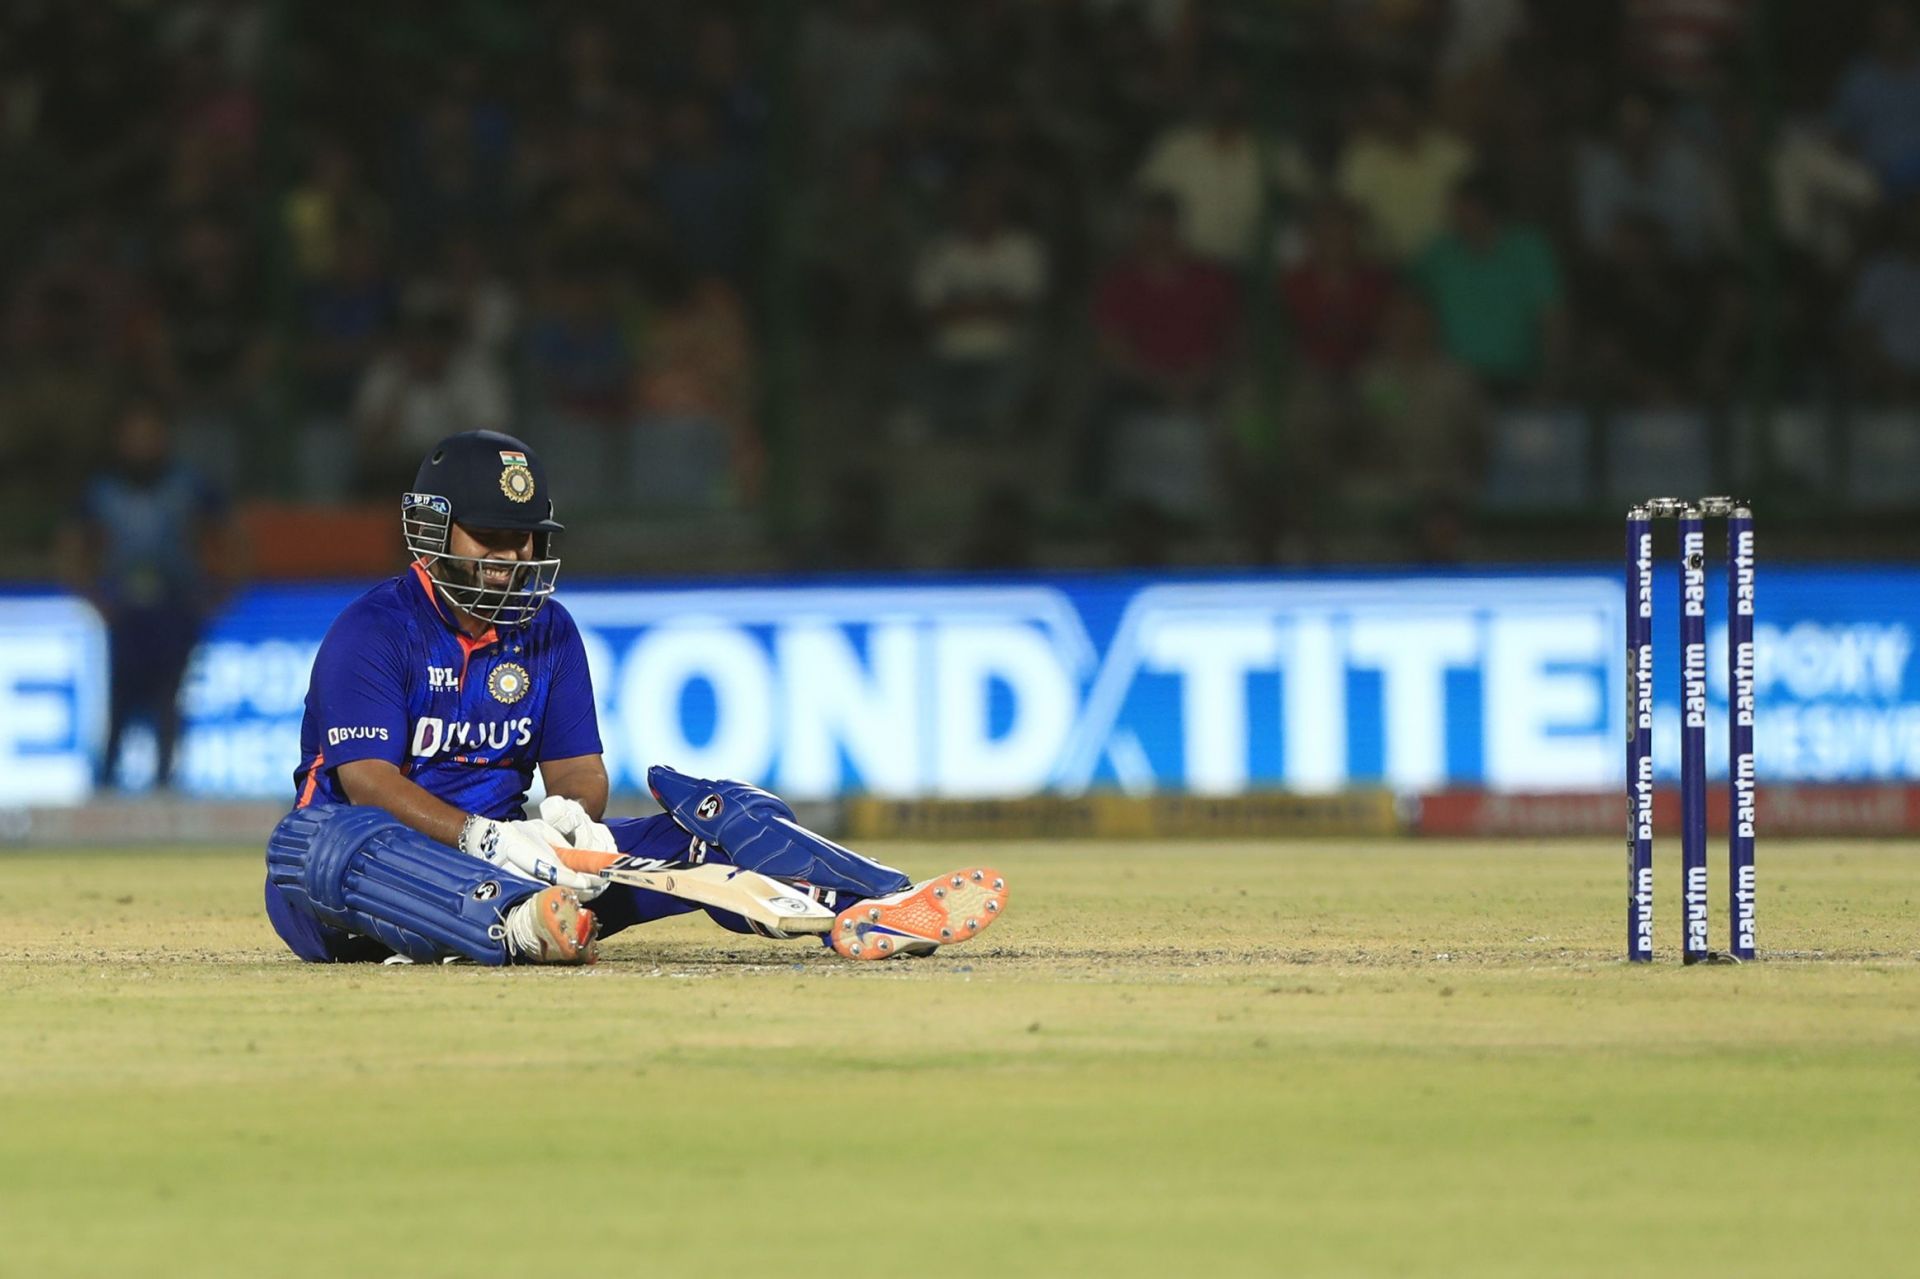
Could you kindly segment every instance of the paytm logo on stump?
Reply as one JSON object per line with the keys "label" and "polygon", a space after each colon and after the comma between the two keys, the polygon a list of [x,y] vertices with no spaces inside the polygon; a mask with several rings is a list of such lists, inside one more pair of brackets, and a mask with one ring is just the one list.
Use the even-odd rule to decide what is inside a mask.
{"label": "paytm logo on stump", "polygon": [[13,598],[0,605],[0,805],[78,802],[91,790],[96,749],[105,732],[107,662],[104,626],[92,608],[80,600],[61,598]]}
{"label": "paytm logo on stump", "polygon": [[646,765],[662,761],[696,774],[759,780],[795,798],[826,797],[851,788],[878,794],[1003,795],[1040,790],[1052,781],[1077,719],[1081,691],[1095,674],[1096,652],[1070,600],[1057,589],[1006,587],[812,589],[571,594],[566,601],[585,634],[611,770],[617,779],[643,786]]}
{"label": "paytm logo on stump", "polygon": [[585,632],[610,760],[617,779],[639,785],[648,762],[669,761],[696,773],[757,779],[794,798],[825,797],[851,788],[881,794],[1005,795],[1111,785],[1221,793],[1274,785],[1314,791],[1379,782],[1405,788],[1476,782],[1512,789],[1590,786],[1619,774],[1620,709],[1608,691],[1623,686],[1619,587],[1602,579],[1453,579],[1167,585],[980,586],[569,594],[568,603]]}

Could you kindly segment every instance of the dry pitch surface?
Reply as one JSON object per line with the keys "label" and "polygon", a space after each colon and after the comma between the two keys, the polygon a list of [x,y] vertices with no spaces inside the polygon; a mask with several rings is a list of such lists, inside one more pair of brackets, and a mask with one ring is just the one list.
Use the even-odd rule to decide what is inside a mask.
{"label": "dry pitch surface", "polygon": [[[1531,1275],[1910,1273],[1920,1240],[1920,847],[1885,843],[1762,846],[1762,965],[1630,970],[1621,962],[1623,865],[1615,845],[1289,843],[1278,845],[1014,845],[994,851],[1014,890],[1008,915],[981,941],[925,961],[853,966],[813,946],[744,940],[687,920],[622,935],[595,971],[303,967],[280,950],[258,913],[259,856],[246,850],[0,854],[0,1274],[41,1276],[884,1273],[903,1275]],[[921,873],[961,859],[967,849],[893,846],[875,851]],[[1663,850],[1659,940],[1669,961],[1678,921],[1671,850]],[[1715,942],[1726,936],[1716,878]]]}

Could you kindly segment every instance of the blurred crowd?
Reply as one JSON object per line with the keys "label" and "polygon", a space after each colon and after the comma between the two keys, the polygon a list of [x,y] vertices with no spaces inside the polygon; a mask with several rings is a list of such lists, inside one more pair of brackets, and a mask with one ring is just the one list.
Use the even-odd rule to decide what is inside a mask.
{"label": "blurred crowd", "polygon": [[468,0],[446,6],[17,0],[0,11],[0,297],[0,537],[29,550],[50,546],[131,395],[162,409],[175,450],[242,501],[390,501],[432,440],[458,428],[508,428],[544,452],[568,510],[635,533],[596,552],[606,568],[727,567],[687,547],[722,547],[737,566],[871,567],[1271,561],[1354,551],[1443,560],[1470,553],[1490,513],[1595,506],[1642,483],[1771,485],[1826,498],[1900,501],[1899,460],[1920,458],[1920,22],[1905,2],[1810,6],[1750,0],[1013,0],[617,5]]}

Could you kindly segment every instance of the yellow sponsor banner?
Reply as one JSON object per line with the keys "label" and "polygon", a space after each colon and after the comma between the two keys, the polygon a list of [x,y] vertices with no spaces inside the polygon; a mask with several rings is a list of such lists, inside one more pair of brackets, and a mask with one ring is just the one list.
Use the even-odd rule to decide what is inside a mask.
{"label": "yellow sponsor banner", "polygon": [[1393,794],[1382,790],[1357,790],[1323,795],[1262,792],[1230,797],[1163,795],[1146,800],[1151,812],[1150,833],[1157,837],[1198,837],[1261,838],[1312,836],[1388,836],[1403,829]]}
{"label": "yellow sponsor banner", "polygon": [[847,802],[844,827],[848,839],[973,839],[1092,838],[1106,834],[1099,811],[1102,796],[1058,797],[1048,796],[1006,800],[887,800],[865,797]]}
{"label": "yellow sponsor banner", "polygon": [[1403,828],[1391,793],[1367,789],[1320,796],[1272,792],[1230,796],[1092,794],[1080,796],[1041,796],[1004,800],[888,800],[864,797],[847,802],[844,829],[849,840],[901,839],[1168,838],[1276,838],[1310,836],[1387,836]]}

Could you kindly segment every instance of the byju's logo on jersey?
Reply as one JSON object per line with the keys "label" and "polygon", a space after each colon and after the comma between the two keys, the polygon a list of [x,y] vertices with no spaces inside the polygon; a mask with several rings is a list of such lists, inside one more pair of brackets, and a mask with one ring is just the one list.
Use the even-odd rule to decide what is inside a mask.
{"label": "byju's logo on jersey", "polygon": [[423,717],[416,722],[409,753],[418,758],[428,758],[447,752],[500,752],[512,747],[523,747],[532,743],[532,717],[486,723],[459,721],[449,723],[436,717]]}
{"label": "byju's logo on jersey", "polygon": [[429,666],[427,669],[430,691],[456,691],[459,686],[458,677],[454,668],[450,666]]}

